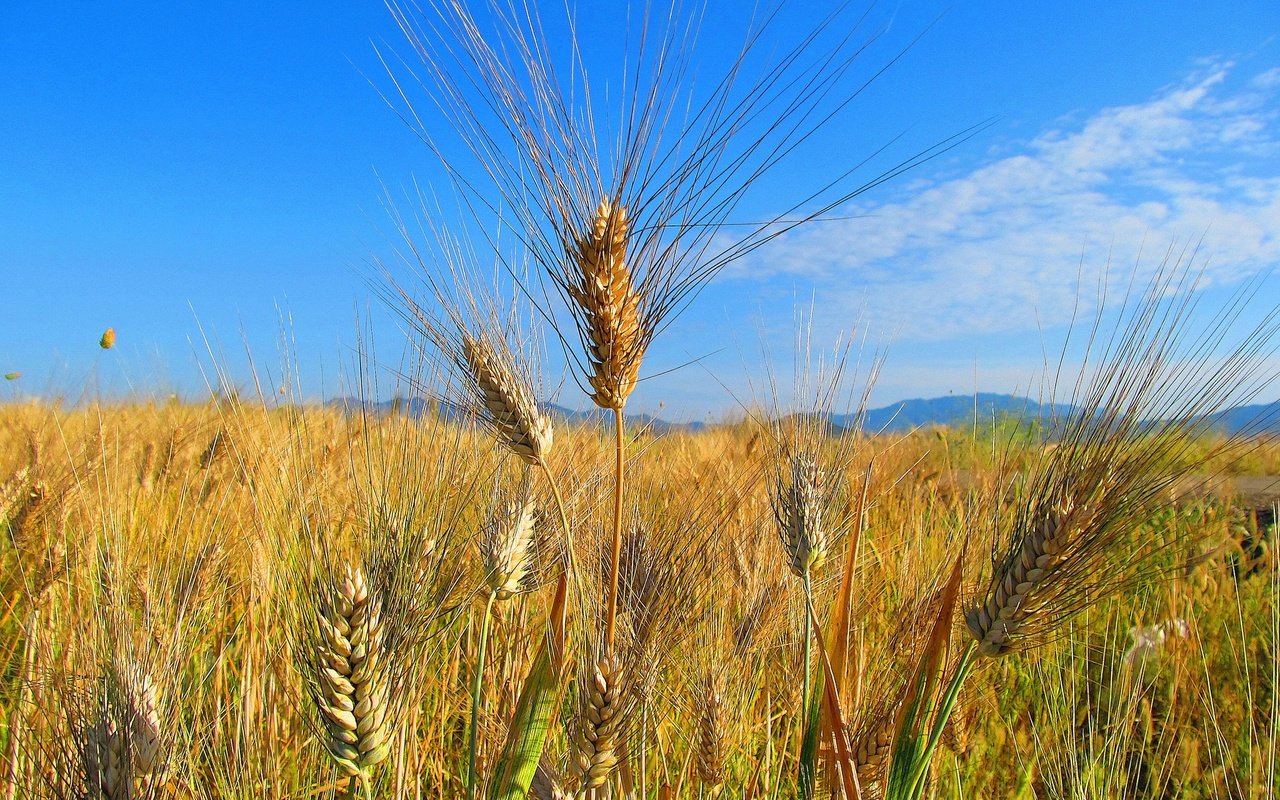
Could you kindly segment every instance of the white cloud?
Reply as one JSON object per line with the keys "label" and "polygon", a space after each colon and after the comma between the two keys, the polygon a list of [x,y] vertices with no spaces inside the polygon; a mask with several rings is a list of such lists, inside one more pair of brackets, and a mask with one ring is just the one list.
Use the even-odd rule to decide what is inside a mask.
{"label": "white cloud", "polygon": [[1231,64],[1214,63],[1141,104],[1104,109],[1075,124],[1060,123],[1005,157],[949,179],[914,183],[908,199],[880,204],[862,203],[843,212],[860,218],[815,224],[777,240],[724,272],[725,281],[750,281],[764,287],[813,282],[819,299],[818,323],[839,326],[847,308],[860,308],[874,331],[900,342],[941,342],[972,334],[1017,334],[1069,321],[1081,268],[1087,277],[1106,267],[1126,277],[1139,258],[1145,270],[1155,270],[1168,246],[1205,239],[1199,255],[1208,259],[1208,279],[1229,284],[1280,263],[1280,125],[1277,120],[1280,69],[1234,82]]}

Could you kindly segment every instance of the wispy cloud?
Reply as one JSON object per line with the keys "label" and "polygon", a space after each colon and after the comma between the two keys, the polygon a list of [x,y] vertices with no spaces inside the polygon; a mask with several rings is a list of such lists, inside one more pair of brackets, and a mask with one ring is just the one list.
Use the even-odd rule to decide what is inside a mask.
{"label": "wispy cloud", "polygon": [[1110,263],[1114,272],[1128,276],[1136,260],[1153,270],[1170,244],[1203,241],[1200,256],[1208,260],[1208,280],[1230,284],[1280,262],[1280,83],[1280,68],[1249,77],[1227,62],[1206,62],[1193,74],[1145,102],[1067,119],[969,172],[904,186],[903,199],[879,204],[863,203],[847,210],[858,219],[817,224],[776,241],[726,272],[724,279],[777,287],[813,284],[832,325],[856,307],[873,329],[899,342],[943,342],[960,336],[1027,332],[1067,322],[1076,300],[1080,267],[1093,276]]}

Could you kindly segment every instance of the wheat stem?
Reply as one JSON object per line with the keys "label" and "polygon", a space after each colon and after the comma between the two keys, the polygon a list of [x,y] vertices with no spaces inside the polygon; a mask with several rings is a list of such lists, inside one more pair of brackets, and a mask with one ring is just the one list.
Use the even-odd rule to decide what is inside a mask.
{"label": "wheat stem", "polygon": [[809,717],[809,706],[812,689],[811,682],[812,638],[814,634],[812,627],[813,614],[812,595],[812,582],[810,570],[806,566],[802,575],[806,611],[804,623],[802,694],[799,718],[801,720],[800,729],[801,754],[798,759],[801,797],[812,798],[816,782],[816,774],[805,774],[814,765],[806,765],[803,751]]}
{"label": "wheat stem", "polygon": [[620,554],[622,543],[622,513],[625,446],[624,413],[620,406],[614,409],[615,445],[615,475],[613,519],[613,534],[611,556],[610,585],[606,623],[605,656],[612,656],[614,650],[615,628],[619,582]]}
{"label": "wheat stem", "polygon": [[544,459],[539,464],[550,488],[555,502],[562,526],[565,539],[566,552],[569,560],[571,574],[576,576],[577,572],[576,556],[572,531],[562,494],[557,480]]}
{"label": "wheat stem", "polygon": [[[807,712],[810,689],[811,647],[811,623],[809,615],[806,613],[804,624],[803,659],[802,700],[801,713],[803,714]],[[806,611],[812,606],[812,597],[811,578],[810,573],[806,570],[803,576],[803,588],[805,597]]]}
{"label": "wheat stem", "polygon": [[646,770],[647,766],[647,741],[649,708],[647,698],[641,705],[641,714],[639,732],[639,751],[638,755],[639,767],[639,798],[647,798]]}
{"label": "wheat stem", "polygon": [[487,643],[490,627],[492,607],[497,594],[489,591],[482,616],[479,649],[476,659],[476,665],[471,690],[471,698],[472,704],[469,733],[467,785],[468,797],[472,800],[476,797],[476,775],[477,733],[481,687],[486,658]]}
{"label": "wheat stem", "polygon": [[980,645],[975,641],[970,641],[961,658],[956,671],[948,685],[939,704],[927,742],[909,782],[912,798],[922,797],[927,786],[928,769],[934,752],[940,740],[947,721],[957,701],[961,687],[971,672],[977,660]]}

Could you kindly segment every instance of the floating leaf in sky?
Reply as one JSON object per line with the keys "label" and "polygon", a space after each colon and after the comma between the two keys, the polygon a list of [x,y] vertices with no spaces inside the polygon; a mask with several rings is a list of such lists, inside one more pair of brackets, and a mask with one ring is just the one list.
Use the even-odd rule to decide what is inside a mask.
{"label": "floating leaf in sky", "polygon": [[108,327],[102,335],[99,342],[102,349],[110,349],[115,345],[116,335],[113,327]]}
{"label": "floating leaf in sky", "polygon": [[11,372],[5,373],[4,378],[7,381],[13,381],[21,378],[22,372]]}

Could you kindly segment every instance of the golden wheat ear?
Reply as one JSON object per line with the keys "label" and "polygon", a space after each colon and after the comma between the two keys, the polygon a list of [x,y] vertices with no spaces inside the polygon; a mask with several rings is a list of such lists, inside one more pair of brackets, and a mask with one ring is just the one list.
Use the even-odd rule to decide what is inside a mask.
{"label": "golden wheat ear", "polygon": [[568,284],[568,294],[575,304],[580,336],[588,351],[590,397],[600,408],[621,410],[635,387],[646,344],[641,325],[641,295],[634,285],[627,259],[627,248],[630,225],[625,206],[613,203],[605,196],[597,207],[589,229],[566,244],[568,259],[577,266],[577,272]]}
{"label": "golden wheat ear", "polygon": [[543,465],[553,443],[553,431],[550,419],[539,411],[531,388],[516,369],[508,351],[495,347],[492,338],[463,331],[460,335],[462,358],[469,370],[469,376],[477,393],[477,404],[500,442],[516,456],[532,466]]}
{"label": "golden wheat ear", "polygon": [[315,699],[327,733],[326,746],[337,765],[349,776],[367,779],[369,769],[386,758],[390,749],[386,687],[383,674],[384,649],[381,604],[371,593],[361,569],[348,567],[344,575],[321,602],[316,621],[319,633],[315,655],[317,683]]}
{"label": "golden wheat ear", "polygon": [[1071,412],[1046,426],[1050,442],[1028,442],[1039,453],[1022,475],[1006,480],[1026,488],[1016,492],[999,492],[992,501],[993,565],[986,588],[964,613],[966,626],[980,656],[995,657],[1032,647],[1059,635],[1068,618],[1101,598],[1184,566],[1175,555],[1184,543],[1177,537],[1142,536],[1139,531],[1157,509],[1167,506],[1178,483],[1231,462],[1251,444],[1242,436],[1213,436],[1218,412],[1251,399],[1277,381],[1271,364],[1280,338],[1280,308],[1273,307],[1237,342],[1226,341],[1258,286],[1249,284],[1205,323],[1195,319],[1197,279],[1189,264],[1167,258],[1140,298],[1125,298],[1120,319],[1108,334],[1096,320],[1087,354],[1098,361],[1087,375],[1083,369],[1070,395]]}
{"label": "golden wheat ear", "polygon": [[706,788],[714,792],[722,786],[725,780],[725,768],[727,753],[727,714],[722,680],[716,673],[709,673],[704,678],[700,695],[702,710],[698,720],[696,757],[695,761],[698,778]]}
{"label": "golden wheat ear", "polygon": [[603,656],[594,663],[588,684],[582,688],[580,708],[571,766],[579,784],[578,797],[603,786],[613,773],[619,763],[623,741],[623,725],[632,697],[624,667],[615,659]]}
{"label": "golden wheat ear", "polygon": [[[398,220],[407,244],[417,256],[419,274],[426,286],[428,298],[422,303],[384,267],[375,288],[388,306],[421,338],[416,342],[428,374],[411,376],[408,383],[418,391],[438,397],[435,381],[446,377],[450,385],[440,401],[462,409],[490,430],[499,444],[530,465],[544,467],[554,439],[551,419],[540,410],[536,334],[522,322],[518,302],[503,310],[490,283],[479,275],[469,250],[442,229],[436,229],[433,254],[420,253],[403,221]],[[446,285],[435,272],[438,266],[446,267],[454,285]]]}

